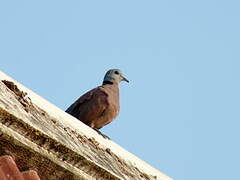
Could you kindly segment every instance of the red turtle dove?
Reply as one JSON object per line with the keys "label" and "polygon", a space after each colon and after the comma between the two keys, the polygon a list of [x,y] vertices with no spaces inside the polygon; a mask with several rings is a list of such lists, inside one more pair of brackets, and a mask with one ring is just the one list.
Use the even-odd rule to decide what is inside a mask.
{"label": "red turtle dove", "polygon": [[89,91],[83,95],[72,104],[66,111],[68,113],[75,117],[87,125],[99,132],[98,130],[109,123],[116,118],[119,113],[120,106],[119,105],[119,89],[118,84],[122,81],[129,82],[123,75],[119,69],[110,69],[105,75],[102,85],[95,88]]}

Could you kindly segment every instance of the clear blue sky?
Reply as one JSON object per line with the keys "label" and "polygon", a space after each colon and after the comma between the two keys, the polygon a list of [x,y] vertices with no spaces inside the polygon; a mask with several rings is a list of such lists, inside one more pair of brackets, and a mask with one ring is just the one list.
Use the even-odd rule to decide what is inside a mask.
{"label": "clear blue sky", "polygon": [[123,147],[176,180],[196,180],[211,179],[215,180],[240,179],[239,169],[240,163],[239,127],[240,123],[240,86],[239,82],[240,72],[240,1],[205,0],[197,1],[184,0],[158,1],[79,1],[0,1],[0,69],[64,110],[77,98],[85,92],[101,84],[104,73],[110,68],[121,68],[131,82],[121,84],[121,109],[120,116],[110,125],[101,130]]}

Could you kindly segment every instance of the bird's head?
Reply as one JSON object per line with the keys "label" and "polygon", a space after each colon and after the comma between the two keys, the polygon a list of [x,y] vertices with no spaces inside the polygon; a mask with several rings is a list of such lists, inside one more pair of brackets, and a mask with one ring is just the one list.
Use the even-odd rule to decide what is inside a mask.
{"label": "bird's head", "polygon": [[121,70],[117,69],[111,69],[109,70],[108,70],[104,77],[103,84],[116,83],[120,83],[122,81],[130,82],[123,76],[123,72],[122,74]]}

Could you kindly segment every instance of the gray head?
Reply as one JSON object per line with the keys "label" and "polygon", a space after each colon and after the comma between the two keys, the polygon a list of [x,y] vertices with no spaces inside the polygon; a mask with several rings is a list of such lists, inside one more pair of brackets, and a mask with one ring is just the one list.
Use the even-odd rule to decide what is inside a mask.
{"label": "gray head", "polygon": [[109,70],[108,70],[104,77],[103,84],[116,83],[120,83],[122,81],[130,82],[123,76],[123,72],[122,74],[121,70],[117,69],[111,69]]}

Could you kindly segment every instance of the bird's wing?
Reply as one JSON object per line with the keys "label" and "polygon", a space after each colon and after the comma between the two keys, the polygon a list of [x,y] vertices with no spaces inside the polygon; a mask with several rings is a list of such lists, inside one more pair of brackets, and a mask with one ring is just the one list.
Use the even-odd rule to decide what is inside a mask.
{"label": "bird's wing", "polygon": [[104,112],[108,105],[108,101],[107,100],[108,94],[105,92],[103,87],[100,86],[90,91],[83,95],[69,107],[66,111],[66,112],[79,119],[86,124],[88,124],[92,121],[101,116],[103,112]]}

